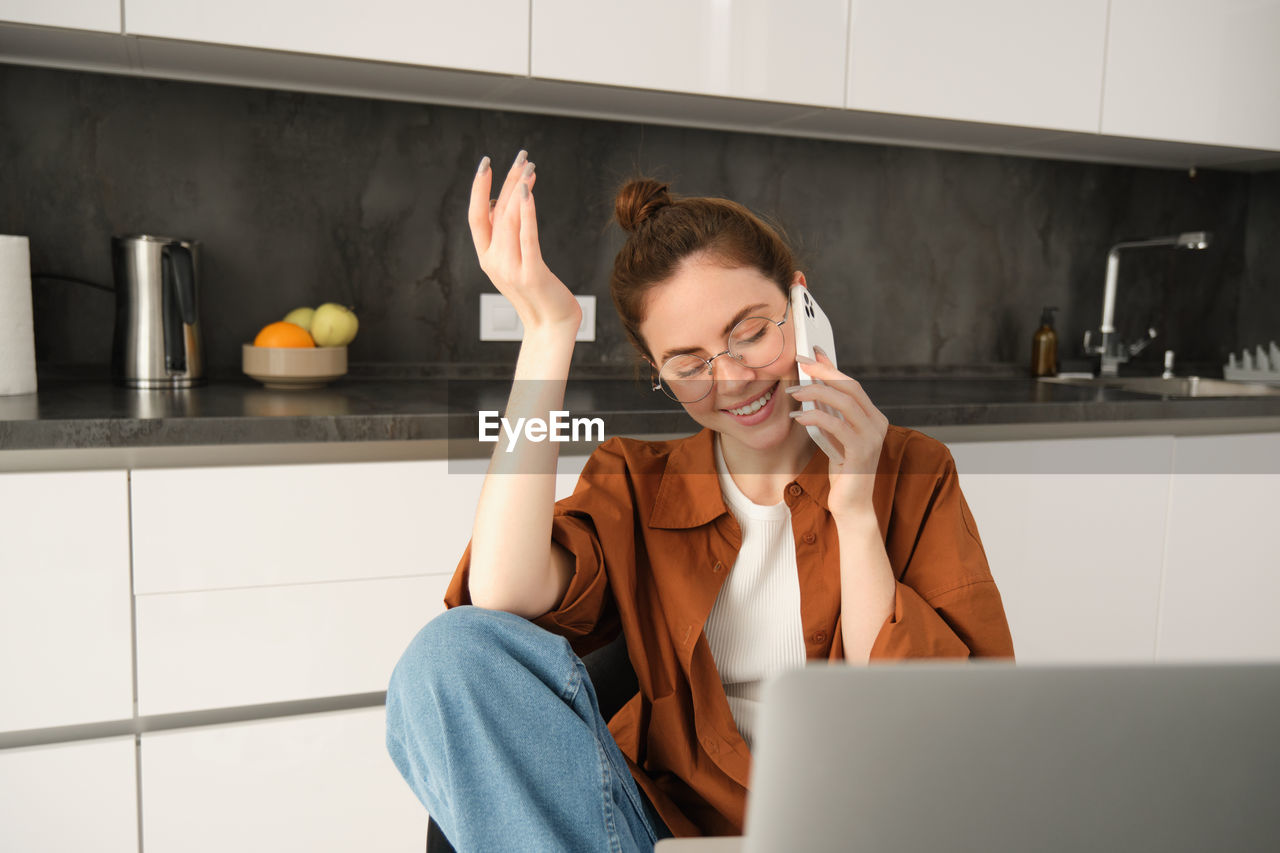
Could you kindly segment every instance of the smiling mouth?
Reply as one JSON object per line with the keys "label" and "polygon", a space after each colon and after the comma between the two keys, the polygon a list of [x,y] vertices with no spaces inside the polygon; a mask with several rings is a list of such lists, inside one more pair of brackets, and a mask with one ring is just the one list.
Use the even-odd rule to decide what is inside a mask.
{"label": "smiling mouth", "polygon": [[752,414],[758,411],[768,403],[777,389],[777,382],[765,391],[761,396],[750,402],[742,406],[734,408],[728,408],[724,410],[735,415],[744,416]]}

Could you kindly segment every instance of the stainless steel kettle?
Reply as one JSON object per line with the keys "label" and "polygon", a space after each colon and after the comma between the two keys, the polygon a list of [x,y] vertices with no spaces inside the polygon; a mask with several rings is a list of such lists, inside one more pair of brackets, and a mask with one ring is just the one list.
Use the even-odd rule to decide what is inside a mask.
{"label": "stainless steel kettle", "polygon": [[116,382],[136,388],[178,388],[204,383],[204,368],[198,305],[198,242],[151,235],[113,236],[112,250],[116,300],[116,316],[111,373]]}

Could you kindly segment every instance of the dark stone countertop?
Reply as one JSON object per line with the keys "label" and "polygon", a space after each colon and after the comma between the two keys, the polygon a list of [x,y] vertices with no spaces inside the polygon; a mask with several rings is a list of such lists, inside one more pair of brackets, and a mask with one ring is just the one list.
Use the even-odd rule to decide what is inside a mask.
{"label": "dark stone countertop", "polygon": [[[511,385],[510,379],[462,378],[428,378],[410,373],[344,378],[318,390],[270,390],[243,376],[214,378],[205,386],[183,391],[149,392],[114,386],[100,376],[41,376],[38,394],[0,398],[0,450],[47,450],[77,448],[131,448],[261,444],[408,441],[475,437],[479,409],[502,410]],[[1280,418],[1280,397],[1181,399],[1152,397],[1119,390],[1052,384],[997,372],[991,375],[878,376],[861,380],[868,395],[893,423],[917,428],[967,426],[976,428],[1026,424],[1087,424],[1095,422],[1157,422],[1174,420]],[[678,406],[637,379],[615,377],[571,379],[564,407],[573,417],[602,417],[607,436],[689,433],[697,427]]]}

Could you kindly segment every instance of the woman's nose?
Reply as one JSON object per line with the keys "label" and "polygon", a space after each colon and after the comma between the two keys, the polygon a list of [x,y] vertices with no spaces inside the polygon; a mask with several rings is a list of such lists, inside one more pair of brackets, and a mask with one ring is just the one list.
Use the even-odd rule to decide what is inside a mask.
{"label": "woman's nose", "polygon": [[716,360],[713,366],[714,371],[713,377],[722,386],[732,387],[737,384],[752,381],[755,377],[755,371],[730,355],[726,355]]}

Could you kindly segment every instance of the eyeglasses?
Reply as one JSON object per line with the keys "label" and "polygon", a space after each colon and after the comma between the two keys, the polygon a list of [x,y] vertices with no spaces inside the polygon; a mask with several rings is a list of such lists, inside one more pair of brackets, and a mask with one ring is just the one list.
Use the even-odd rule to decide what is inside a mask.
{"label": "eyeglasses", "polygon": [[789,302],[780,321],[758,316],[747,317],[736,324],[730,332],[725,350],[708,359],[692,354],[675,355],[664,363],[653,381],[652,391],[662,390],[668,397],[679,403],[693,403],[705,398],[713,388],[713,362],[726,354],[748,368],[763,368],[775,362],[781,354],[785,344],[785,335],[781,328],[788,320]]}

